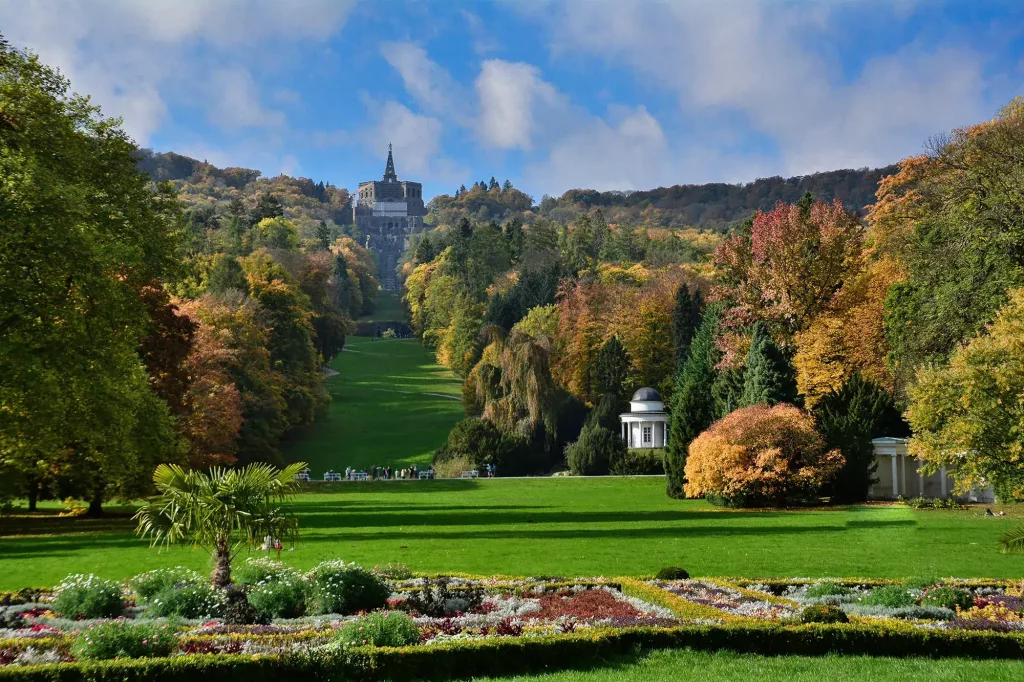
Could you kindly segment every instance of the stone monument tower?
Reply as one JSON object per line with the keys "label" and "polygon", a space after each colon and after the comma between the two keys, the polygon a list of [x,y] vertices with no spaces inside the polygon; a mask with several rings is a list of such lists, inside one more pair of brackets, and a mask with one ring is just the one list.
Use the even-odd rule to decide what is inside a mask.
{"label": "stone monument tower", "polygon": [[386,167],[381,181],[369,181],[360,183],[353,208],[354,223],[366,237],[366,247],[377,253],[379,260],[379,275],[381,286],[387,290],[397,290],[398,284],[396,269],[399,258],[407,246],[409,235],[418,232],[423,226],[423,218],[426,212],[422,196],[422,184],[415,182],[399,181],[395,169],[391,147],[389,143]]}

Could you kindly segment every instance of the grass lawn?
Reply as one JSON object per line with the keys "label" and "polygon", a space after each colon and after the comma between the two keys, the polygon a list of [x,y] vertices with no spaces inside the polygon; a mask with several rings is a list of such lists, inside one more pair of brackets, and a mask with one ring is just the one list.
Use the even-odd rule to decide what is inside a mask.
{"label": "grass lawn", "polygon": [[[771,511],[719,510],[702,501],[675,501],[664,496],[662,478],[605,478],[351,483],[317,487],[296,500],[302,538],[296,550],[282,555],[287,562],[306,569],[325,559],[341,558],[370,565],[399,561],[418,571],[581,576],[652,573],[666,565],[681,565],[697,576],[739,576],[982,577],[1019,578],[1024,576],[1024,556],[1000,554],[997,537],[1024,516],[1024,506],[1005,507],[1008,517],[984,517],[982,508],[954,511],[916,511],[905,507],[877,505],[827,510]],[[181,547],[160,554],[134,536],[128,515],[99,520],[61,519],[51,516],[0,518],[0,589],[52,585],[71,572],[92,572],[116,579],[157,567],[181,564],[206,570],[207,554]]]}
{"label": "grass lawn", "polygon": [[362,468],[373,465],[402,467],[429,463],[434,450],[444,442],[452,426],[464,416],[461,401],[461,383],[452,373],[436,364],[431,351],[423,347],[418,340],[390,340],[349,336],[345,349],[331,365],[340,374],[325,379],[324,385],[333,397],[328,417],[305,429],[295,432],[282,447],[287,461],[307,461],[315,478],[321,478],[325,470],[343,471],[347,466]]}
{"label": "grass lawn", "polygon": [[380,291],[378,297],[374,312],[368,315],[359,318],[359,321],[369,321],[392,322],[407,321],[407,314],[401,302],[398,292]]}
{"label": "grass lawn", "polygon": [[1019,680],[1024,676],[1024,661],[981,661],[961,659],[936,660],[915,658],[903,659],[863,657],[768,657],[721,652],[713,654],[689,651],[656,651],[645,657],[621,659],[606,667],[583,671],[568,671],[542,675],[499,678],[477,678],[478,682],[593,682],[675,682],[715,680],[720,682],[737,681],[774,681],[778,680],[816,682],[823,680],[838,682],[847,680],[947,682]]}

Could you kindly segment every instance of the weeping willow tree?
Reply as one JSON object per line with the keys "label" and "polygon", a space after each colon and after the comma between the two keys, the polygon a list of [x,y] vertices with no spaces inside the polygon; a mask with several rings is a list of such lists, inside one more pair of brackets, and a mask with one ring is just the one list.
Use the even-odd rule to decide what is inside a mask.
{"label": "weeping willow tree", "polygon": [[510,333],[497,326],[487,326],[480,333],[487,343],[480,361],[470,374],[475,401],[482,407],[481,416],[493,423],[504,433],[515,433],[529,440],[541,431],[550,443],[556,437],[559,391],[551,376],[549,361],[552,339],[545,335],[533,336],[516,328]]}

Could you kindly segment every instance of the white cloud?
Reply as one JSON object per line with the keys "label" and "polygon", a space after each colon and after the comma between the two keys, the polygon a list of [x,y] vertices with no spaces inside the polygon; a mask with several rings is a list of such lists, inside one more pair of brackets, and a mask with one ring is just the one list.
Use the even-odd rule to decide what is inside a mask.
{"label": "white cloud", "polygon": [[[798,174],[830,168],[885,164],[919,150],[928,135],[983,118],[994,106],[984,90],[980,55],[968,50],[911,44],[895,55],[880,56],[849,77],[827,59],[828,50],[810,46],[815,42],[826,43],[837,30],[834,6],[749,0],[627,3],[590,0],[568,0],[558,12],[549,7],[535,15],[550,23],[552,49],[556,56],[582,53],[632,68],[640,79],[677,93],[681,115],[692,124],[687,132],[694,137],[723,135],[738,125],[768,138],[778,150],[777,173]],[[878,11],[895,11],[879,4]],[[907,12],[903,4],[896,11]]]}
{"label": "white cloud", "polygon": [[211,122],[228,131],[249,127],[260,127],[273,128],[285,125],[285,118],[283,112],[266,109],[262,106],[258,89],[250,73],[243,68],[219,69],[210,75],[208,94],[209,102],[208,117]]}
{"label": "white cloud", "polygon": [[455,82],[447,71],[431,60],[424,49],[418,45],[408,42],[386,42],[381,45],[380,52],[385,59],[401,76],[405,89],[417,104],[429,113],[459,117],[458,101],[463,99],[462,88]]}
{"label": "white cloud", "polygon": [[476,85],[480,108],[477,129],[480,140],[487,146],[505,149],[531,149],[536,117],[543,115],[536,110],[544,108],[551,109],[564,108],[566,104],[552,85],[541,79],[539,70],[534,66],[523,63],[513,63],[500,60],[488,60],[483,63]]}
{"label": "white cloud", "polygon": [[[341,27],[354,0],[296,0],[286,3],[267,0],[93,0],[84,3],[71,0],[0,0],[0,25],[7,40],[36,51],[44,61],[59,68],[68,77],[74,90],[90,94],[108,116],[122,116],[126,131],[143,146],[168,115],[168,93],[203,104],[210,103],[210,117],[228,125],[237,120],[242,126],[279,125],[279,118],[263,110],[231,114],[223,110],[225,97],[209,98],[210,74],[228,64],[242,64],[255,56],[254,47],[268,41],[286,45],[326,39]],[[236,89],[229,96],[259,100],[250,74],[248,83],[236,77],[228,83]]]}

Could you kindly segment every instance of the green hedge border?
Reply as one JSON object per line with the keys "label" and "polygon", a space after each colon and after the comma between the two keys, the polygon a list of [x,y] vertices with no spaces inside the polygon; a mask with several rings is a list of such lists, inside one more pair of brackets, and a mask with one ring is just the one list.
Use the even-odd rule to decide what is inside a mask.
{"label": "green hedge border", "polygon": [[592,666],[614,656],[658,649],[686,648],[705,651],[727,650],[764,655],[800,655],[819,656],[828,654],[942,658],[948,657],[1024,659],[1024,637],[1008,633],[914,629],[857,624],[820,624],[792,625],[739,623],[662,629],[648,627],[534,637],[522,636],[399,648],[353,648],[342,654],[286,657],[209,655],[0,668],[0,682],[305,682],[375,682],[391,679],[441,679],[493,675],[507,675]]}

